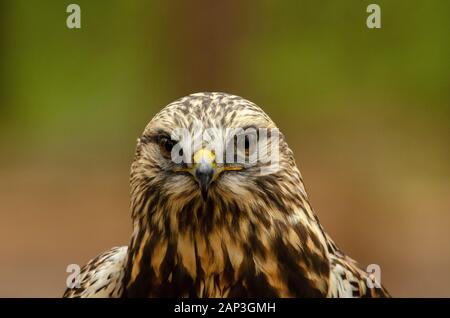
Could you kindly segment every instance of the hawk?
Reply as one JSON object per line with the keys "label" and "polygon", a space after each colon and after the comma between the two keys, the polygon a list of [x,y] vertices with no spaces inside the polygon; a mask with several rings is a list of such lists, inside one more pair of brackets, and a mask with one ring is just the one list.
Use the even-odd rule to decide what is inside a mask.
{"label": "hawk", "polygon": [[[251,165],[246,161],[230,163],[222,158],[225,154],[203,146],[202,142],[190,152],[173,131],[178,129],[195,135],[199,129],[253,128],[253,137],[260,138],[256,130],[274,131],[277,127],[265,112],[255,104],[238,96],[222,93],[197,93],[182,98],[166,106],[151,120],[138,140],[134,160],[131,167],[131,212],[133,232],[128,246],[114,248],[96,257],[83,267],[78,278],[79,284],[65,291],[64,297],[389,297],[388,293],[376,280],[374,275],[361,269],[356,262],[341,251],[323,229],[310,203],[292,152],[281,133],[278,134],[277,149],[271,147],[275,142],[266,138],[266,149],[275,149],[277,154],[270,163],[257,159]],[[224,133],[213,137],[224,144],[237,139],[235,135]],[[250,135],[244,135],[243,157],[250,155]],[[176,152],[186,161],[173,160],[174,148],[181,144]],[[276,169],[261,171],[270,164],[275,164]]]}

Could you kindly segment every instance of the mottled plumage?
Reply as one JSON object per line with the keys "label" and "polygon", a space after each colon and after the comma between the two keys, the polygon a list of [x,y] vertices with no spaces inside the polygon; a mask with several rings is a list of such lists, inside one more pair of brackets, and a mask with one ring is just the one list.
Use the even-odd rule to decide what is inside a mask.
{"label": "mottled plumage", "polygon": [[134,161],[131,168],[131,209],[133,232],[129,246],[112,249],[88,263],[82,270],[80,288],[66,289],[64,297],[320,297],[378,297],[389,296],[384,288],[369,288],[367,282],[374,279],[351,259],[343,254],[323,230],[309,202],[300,172],[297,168],[293,154],[280,133],[278,170],[272,173],[260,174],[262,163],[249,167],[222,171],[209,185],[207,195],[202,194],[198,180],[161,154],[161,147],[167,146],[167,141],[161,143],[161,136],[170,136],[172,130],[178,127],[194,130],[197,126],[218,128],[239,127],[277,128],[271,119],[256,105],[240,97],[222,93],[200,93],[187,96],[167,106],[152,119],[138,140]]}

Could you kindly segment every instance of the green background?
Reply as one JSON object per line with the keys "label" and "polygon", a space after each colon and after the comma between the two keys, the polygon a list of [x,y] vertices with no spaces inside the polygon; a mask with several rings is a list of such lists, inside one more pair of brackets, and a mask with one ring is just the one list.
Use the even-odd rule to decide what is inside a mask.
{"label": "green background", "polygon": [[[450,296],[450,183],[450,62],[450,1],[365,1],[357,0],[335,1],[75,1],[81,7],[81,29],[68,29],[66,7],[74,1],[1,0],[0,5],[0,227],[0,296],[59,296],[64,289],[67,263],[83,263],[113,245],[126,245],[132,231],[128,210],[128,172],[136,140],[146,124],[159,109],[177,98],[199,91],[222,91],[242,96],[260,105],[280,127],[294,151],[315,208],[324,226],[342,248],[364,266],[371,263],[381,264],[382,281],[394,296]],[[381,6],[382,29],[367,29],[366,6],[374,2]]]}

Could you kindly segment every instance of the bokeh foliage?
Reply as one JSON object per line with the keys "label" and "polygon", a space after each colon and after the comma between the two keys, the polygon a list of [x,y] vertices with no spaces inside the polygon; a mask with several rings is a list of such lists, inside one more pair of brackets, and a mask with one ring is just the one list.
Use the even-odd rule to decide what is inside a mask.
{"label": "bokeh foliage", "polygon": [[[450,0],[301,0],[164,1],[78,0],[0,0],[0,192],[0,296],[59,296],[64,289],[66,264],[84,262],[112,246],[128,244],[131,226],[128,210],[128,170],[137,137],[154,114],[166,104],[189,93],[204,91],[221,91],[240,95],[260,105],[273,118],[287,138],[303,174],[312,203],[326,229],[343,249],[363,264],[381,264],[383,284],[396,296],[450,296],[450,264],[450,49]],[[366,26],[366,8],[369,3],[379,3],[382,10],[382,29],[369,31]],[[66,27],[66,6],[74,2],[81,6],[82,29],[72,31]]]}

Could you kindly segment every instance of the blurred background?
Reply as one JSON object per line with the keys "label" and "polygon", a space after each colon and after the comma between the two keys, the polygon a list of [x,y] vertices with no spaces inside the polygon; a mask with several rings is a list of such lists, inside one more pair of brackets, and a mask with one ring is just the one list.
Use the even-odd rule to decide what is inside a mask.
{"label": "blurred background", "polygon": [[[372,263],[381,265],[381,281],[395,297],[450,297],[450,18],[450,1],[406,1],[275,1],[265,0],[244,1],[71,1],[1,0],[0,7],[0,297],[60,297],[65,288],[66,266],[71,263],[84,264],[99,253],[115,245],[127,245],[131,233],[128,176],[136,140],[146,124],[159,109],[181,96],[200,91],[222,91],[242,96],[260,105],[280,127],[294,151],[312,202],[325,228],[345,252],[365,266]],[[381,6],[382,29],[366,28],[366,6],[373,2]],[[81,29],[68,29],[66,7],[73,2],[81,6]]]}

